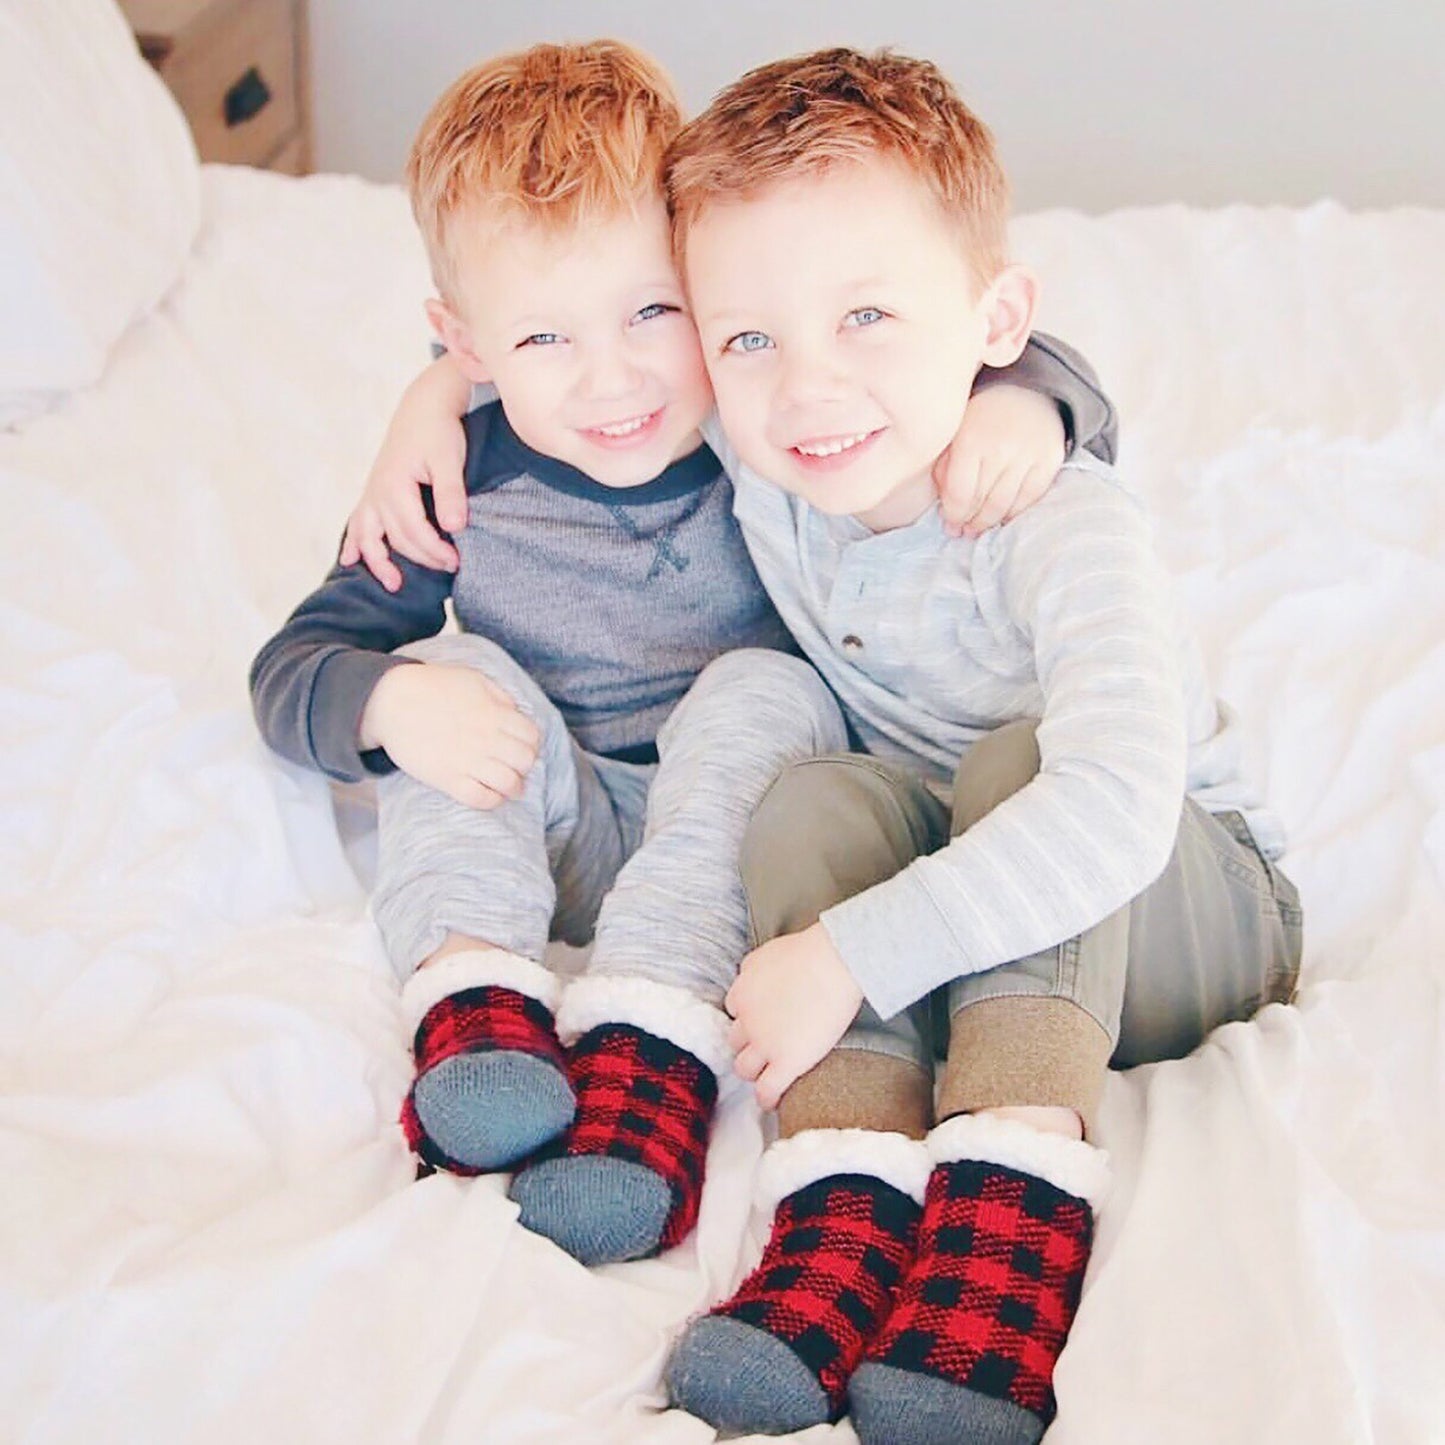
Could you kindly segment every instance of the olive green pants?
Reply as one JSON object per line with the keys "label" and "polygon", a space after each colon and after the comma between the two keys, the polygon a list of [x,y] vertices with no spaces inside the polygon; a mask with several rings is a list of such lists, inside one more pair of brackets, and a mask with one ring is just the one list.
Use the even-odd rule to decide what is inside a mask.
{"label": "olive green pants", "polygon": [[[835,1050],[791,1087],[779,1108],[784,1135],[822,1126],[897,1130],[920,1138],[935,1120],[934,1060],[945,1060],[936,1118],[1009,1104],[1073,1108],[1091,1131],[1107,1069],[1183,1056],[1220,1023],[1249,1017],[1264,1003],[1292,999],[1301,959],[1302,920],[1296,888],[1256,848],[1239,814],[1211,814],[1186,799],[1173,852],[1163,874],[1138,897],[1088,931],[1026,958],[958,979],[891,1019],[883,1020],[866,1004]],[[906,771],[858,753],[792,763],[773,783],[748,825],[740,867],[755,943],[808,927],[829,907],[895,875],[917,857],[937,850],[1031,780],[1039,766],[1034,723],[1025,721],[1000,728],[970,748],[956,774],[951,811]]]}

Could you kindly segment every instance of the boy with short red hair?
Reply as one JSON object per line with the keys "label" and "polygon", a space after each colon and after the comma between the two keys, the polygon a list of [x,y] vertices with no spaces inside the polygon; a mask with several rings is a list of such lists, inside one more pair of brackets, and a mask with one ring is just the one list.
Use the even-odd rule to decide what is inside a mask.
{"label": "boy with short red hair", "polygon": [[[727,997],[737,1069],[779,1113],[781,1139],[765,1155],[759,1187],[775,1218],[763,1260],[731,1299],[690,1326],[668,1368],[673,1401],[730,1430],[788,1431],[850,1412],[866,1445],[1035,1442],[1054,1414],[1053,1370],[1075,1312],[1109,1168],[1091,1133],[1107,1067],[1187,1053],[1214,1025],[1291,994],[1299,962],[1299,899],[1273,863],[1282,839],[1239,775],[1233,732],[1178,621],[1141,509],[1106,465],[1076,450],[1045,497],[1008,526],[974,540],[946,535],[929,475],[980,367],[1009,365],[1028,342],[1038,291],[1032,274],[1005,259],[1006,186],[988,134],[933,65],[892,54],[831,50],[759,68],[724,90],[671,147],[666,176],[676,239],[734,468],[737,517],[766,588],[867,752],[793,763],[768,790],[744,840],[741,869],[756,941]],[[934,1052],[946,1060],[935,1107]]]}
{"label": "boy with short red hair", "polygon": [[[491,383],[499,396],[467,415],[454,555],[406,568],[400,590],[388,591],[358,566],[338,566],[256,658],[251,681],[259,726],[277,752],[340,779],[378,777],[381,847],[373,910],[400,983],[417,1065],[403,1115],[409,1140],[426,1163],[464,1173],[511,1168],[521,1220],[589,1264],[643,1256],[682,1240],[696,1220],[712,1107],[731,1060],[721,1002],[746,945],[746,915],[735,863],[743,829],[769,778],[787,762],[846,741],[816,673],[802,662],[757,579],[733,517],[730,482],[697,431],[712,399],[671,253],[658,166],[681,118],[665,75],[630,46],[607,42],[539,47],[477,66],[444,95],[422,127],[408,172],[439,295],[426,309],[449,354],[425,382],[451,409],[450,433],[474,383]],[[594,944],[588,974],[564,990],[543,957],[549,935]],[[1092,436],[1108,407],[1070,371],[1055,377]],[[1032,460],[1061,428],[1049,402],[1042,440],[1010,449]],[[462,634],[441,634],[449,601]]]}
{"label": "boy with short red hair", "polygon": [[[426,311],[450,354],[444,375],[463,393],[485,378],[500,396],[468,417],[464,441],[468,522],[455,533],[458,568],[412,566],[394,594],[358,567],[337,566],[258,655],[251,676],[256,716],[266,739],[279,753],[341,780],[378,779],[379,859],[372,909],[399,981],[417,1069],[402,1115],[408,1140],[425,1164],[466,1174],[511,1169],[522,1220],[589,1263],[646,1255],[682,1239],[695,1221],[711,1112],[730,1059],[719,1002],[740,953],[743,921],[732,859],[751,804],[739,760],[781,758],[811,746],[812,725],[794,704],[820,684],[800,664],[748,561],[731,515],[731,491],[697,430],[712,400],[670,251],[657,168],[682,118],[666,76],[637,50],[606,42],[537,47],[475,66],[440,98],[420,130],[408,166],[412,200],[439,292]],[[592,976],[567,996],[543,956],[549,937],[595,942]],[[741,718],[719,684],[729,676],[757,705]],[[462,631],[443,632],[449,602]]]}

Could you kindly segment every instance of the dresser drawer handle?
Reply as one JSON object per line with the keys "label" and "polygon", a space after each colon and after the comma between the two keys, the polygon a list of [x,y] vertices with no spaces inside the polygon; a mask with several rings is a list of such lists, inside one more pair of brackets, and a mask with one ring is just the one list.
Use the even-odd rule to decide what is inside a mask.
{"label": "dresser drawer handle", "polygon": [[227,92],[224,99],[224,116],[227,127],[236,127],[253,118],[270,102],[273,94],[257,68],[251,67]]}

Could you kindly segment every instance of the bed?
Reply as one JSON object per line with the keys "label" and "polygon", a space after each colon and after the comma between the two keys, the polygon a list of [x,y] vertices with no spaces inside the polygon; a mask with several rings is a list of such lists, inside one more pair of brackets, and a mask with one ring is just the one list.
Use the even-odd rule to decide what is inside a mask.
{"label": "bed", "polygon": [[[173,176],[130,175],[124,124],[87,158],[116,183],[124,219],[67,260],[34,217],[0,236],[69,276],[70,333],[36,287],[0,286],[11,425],[0,433],[3,777],[0,1050],[0,1440],[20,1442],[507,1442],[674,1445],[715,1438],[701,1422],[662,1407],[659,1373],[680,1321],[731,1290],[766,1233],[750,1196],[765,1125],[744,1089],[722,1100],[696,1237],[659,1259],[589,1271],[519,1226],[500,1179],[415,1178],[396,1121],[409,1067],[397,997],[367,914],[371,800],[276,761],[254,736],[244,674],[257,645],[323,572],[397,393],[424,353],[425,267],[401,191],[348,179],[198,167],[100,0],[84,0],[63,36],[57,11],[4,19],[10,82],[54,93],[105,51],[115,87],[134,89],[134,128],[165,132]],[[1116,1171],[1078,1319],[1056,1380],[1060,1409],[1048,1445],[1142,1442],[1427,1442],[1445,1440],[1445,237],[1445,213],[1406,209],[1358,215],[1324,202],[1304,210],[1151,208],[1093,217],[1054,211],[1019,218],[1014,244],[1047,278],[1043,324],[1086,350],[1121,408],[1124,469],[1145,493],[1221,692],[1245,718],[1251,767],[1287,824],[1308,921],[1300,1001],[1219,1031],[1189,1058],[1111,1078],[1100,1125]],[[97,268],[113,292],[126,246],[149,278],[83,340]],[[9,126],[2,149],[41,194],[34,130]],[[847,1422],[793,1438],[847,1445]],[[153,184],[159,219],[133,201]]]}

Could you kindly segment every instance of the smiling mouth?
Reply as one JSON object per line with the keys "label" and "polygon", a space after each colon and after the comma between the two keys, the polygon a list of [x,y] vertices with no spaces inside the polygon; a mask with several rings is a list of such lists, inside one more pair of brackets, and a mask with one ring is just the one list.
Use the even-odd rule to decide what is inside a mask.
{"label": "smiling mouth", "polygon": [[665,408],[658,408],[657,410],[612,423],[583,429],[584,433],[591,438],[605,442],[624,443],[640,438],[651,431],[660,419]]}
{"label": "smiling mouth", "polygon": [[794,444],[788,449],[805,462],[816,462],[842,458],[866,445],[882,433],[883,427],[872,430],[815,439]]}

